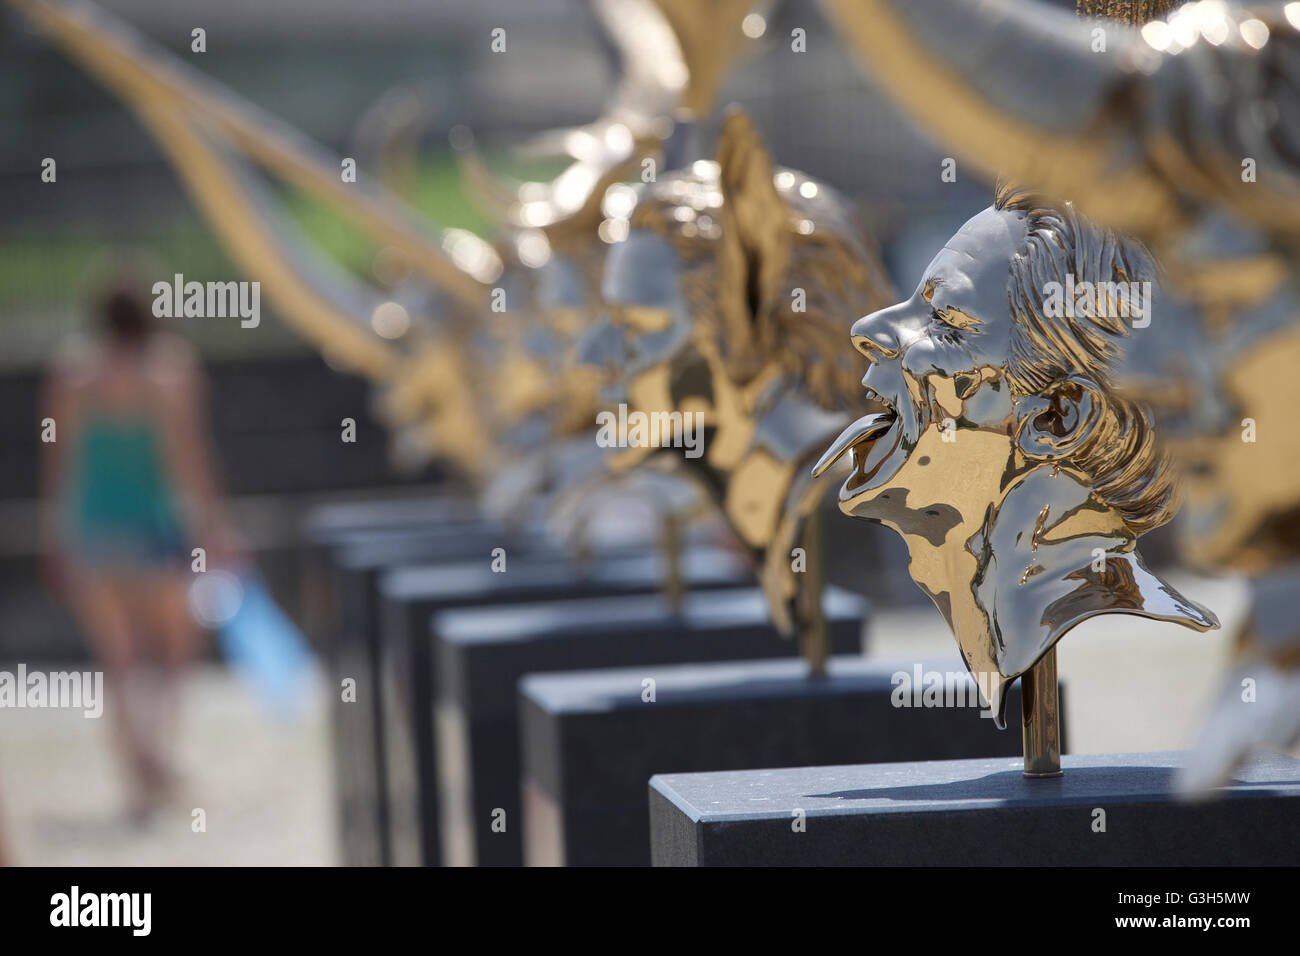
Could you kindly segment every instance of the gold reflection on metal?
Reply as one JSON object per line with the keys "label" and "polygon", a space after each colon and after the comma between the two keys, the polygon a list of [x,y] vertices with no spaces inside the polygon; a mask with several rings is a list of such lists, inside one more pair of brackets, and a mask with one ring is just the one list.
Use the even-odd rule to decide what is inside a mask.
{"label": "gold reflection on metal", "polygon": [[1061,775],[1060,757],[1061,753],[1058,682],[1055,645],[1022,675],[1022,736],[1025,765],[1024,772],[1026,777],[1055,777]]}
{"label": "gold reflection on metal", "polygon": [[[839,492],[842,511],[896,529],[909,547],[911,576],[944,614],[970,670],[990,692],[990,705],[1001,727],[1007,685],[1039,664],[1068,629],[1097,614],[1122,612],[1179,623],[1200,631],[1219,626],[1212,613],[1184,597],[1145,567],[1135,548],[1139,535],[1169,520],[1175,507],[1172,470],[1155,442],[1147,411],[1114,389],[1113,377],[1131,321],[1104,307],[1072,319],[1056,316],[1043,289],[1083,262],[1089,271],[1076,280],[1105,283],[1151,275],[1152,266],[1143,248],[1097,229],[1066,207],[1054,206],[1033,195],[1000,187],[994,204],[964,225],[934,258],[912,298],[858,320],[851,342],[871,363],[863,382],[872,411],[848,427],[821,457],[815,475],[847,454],[854,470]],[[1040,722],[1026,732],[1026,767],[1034,776],[1051,772],[1052,731]],[[1047,685],[1048,662],[1038,671],[1029,704],[1054,712],[1055,681]],[[962,329],[943,318],[955,309],[979,321]]]}
{"label": "gold reflection on metal", "polygon": [[1191,524],[1179,540],[1188,558],[1202,568],[1258,574],[1297,559],[1300,542],[1300,488],[1295,464],[1300,460],[1300,433],[1287,398],[1296,391],[1295,370],[1300,359],[1300,324],[1283,328],[1240,353],[1223,371],[1219,386],[1220,397],[1231,416],[1221,430],[1196,432],[1170,442],[1182,468],[1185,502]]}
{"label": "gold reflection on metal", "polygon": [[[612,466],[618,473],[671,458],[679,471],[698,482],[754,557],[778,627],[798,632],[814,673],[822,669],[825,660],[815,528],[807,538],[806,520],[823,498],[830,479],[812,480],[807,469],[821,446],[847,422],[847,410],[856,404],[858,370],[839,345],[854,316],[888,301],[892,291],[873,246],[834,192],[791,170],[775,170],[756,129],[738,112],[724,122],[715,161],[699,161],[644,188],[630,214],[627,239],[610,247],[603,290],[614,334],[621,338],[623,398],[631,410],[649,413],[699,413],[703,423],[703,454],[693,459],[676,448],[633,447],[615,453]],[[808,567],[795,570],[793,549],[802,545],[808,553]]]}

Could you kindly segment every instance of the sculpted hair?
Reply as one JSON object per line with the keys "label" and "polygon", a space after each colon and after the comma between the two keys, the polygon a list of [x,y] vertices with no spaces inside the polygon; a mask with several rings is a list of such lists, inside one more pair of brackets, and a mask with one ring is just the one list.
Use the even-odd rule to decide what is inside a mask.
{"label": "sculpted hair", "polygon": [[[1011,262],[1008,289],[1013,324],[1007,373],[1012,397],[1034,395],[1068,375],[1082,375],[1097,385],[1104,396],[1100,425],[1077,451],[1071,464],[1089,479],[1095,496],[1120,514],[1131,532],[1137,536],[1171,520],[1177,508],[1174,474],[1167,454],[1158,446],[1148,409],[1118,393],[1113,382],[1125,338],[1131,334],[1133,315],[1122,286],[1118,295],[1116,283],[1156,282],[1156,266],[1142,244],[1100,228],[1078,215],[1070,204],[1055,204],[1033,193],[999,183],[994,204],[996,209],[1024,212],[1030,229],[1024,246]],[[1047,308],[1049,283],[1066,286],[1069,275],[1075,284],[1092,283],[1098,295],[1071,311]]]}

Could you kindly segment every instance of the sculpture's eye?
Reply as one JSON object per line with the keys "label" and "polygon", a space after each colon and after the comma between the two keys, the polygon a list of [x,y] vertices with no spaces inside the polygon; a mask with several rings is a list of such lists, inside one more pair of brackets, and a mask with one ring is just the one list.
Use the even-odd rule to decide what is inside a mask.
{"label": "sculpture's eye", "polygon": [[932,323],[938,332],[942,333],[946,332],[959,331],[957,327],[949,323],[946,319],[944,313],[937,309],[932,309],[931,314]]}
{"label": "sculpture's eye", "polygon": [[949,330],[968,332],[978,332],[983,323],[980,319],[954,306],[948,306],[942,309],[936,308],[932,309],[932,318],[943,327]]}

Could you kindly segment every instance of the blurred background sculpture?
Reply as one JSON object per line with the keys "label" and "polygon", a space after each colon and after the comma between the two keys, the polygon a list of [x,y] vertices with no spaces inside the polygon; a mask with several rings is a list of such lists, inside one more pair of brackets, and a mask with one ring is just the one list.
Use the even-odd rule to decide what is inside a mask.
{"label": "blurred background sculpture", "polygon": [[588,357],[617,371],[619,385],[605,394],[626,404],[630,414],[670,415],[683,425],[698,416],[698,449],[644,444],[612,453],[610,467],[615,473],[667,460],[702,487],[756,564],[778,627],[797,632],[814,674],[824,670],[826,653],[820,607],[823,580],[815,520],[808,525],[829,486],[808,476],[808,465],[843,424],[856,400],[858,371],[837,346],[856,313],[889,300],[890,286],[873,244],[836,192],[796,171],[774,168],[758,133],[744,114],[734,112],[723,124],[715,161],[699,160],[634,193],[626,186],[615,228],[624,236],[608,253],[603,291],[610,321],[588,333]]}
{"label": "blurred background sculpture", "polygon": [[[659,156],[659,146],[678,124],[708,110],[723,75],[747,41],[740,21],[756,4],[750,0],[698,8],[670,0],[601,2],[593,6],[624,72],[604,117],[586,127],[548,134],[528,146],[529,155],[563,154],[573,160],[552,183],[506,184],[489,172],[465,131],[456,138],[471,191],[497,218],[503,233],[493,246],[462,230],[437,230],[417,211],[329,152],[163,51],[93,5],[37,0],[11,0],[70,54],[129,105],[160,144],[234,261],[265,286],[269,299],[296,329],[338,365],[365,373],[381,388],[383,418],[395,430],[397,459],[410,463],[437,457],[474,485],[490,483],[523,460],[549,478],[557,440],[592,427],[596,385],[567,359],[574,338],[596,310],[600,268],[609,237],[600,233],[604,188]],[[376,246],[375,269],[371,276],[352,275],[331,262],[290,220],[285,209],[251,171],[254,166],[326,203]],[[386,160],[379,168],[390,172],[402,163]]]}
{"label": "blurred background sculpture", "polygon": [[[568,164],[551,182],[514,182],[491,171],[465,129],[452,136],[467,188],[501,231],[497,247],[530,313],[528,333],[520,336],[514,316],[496,314],[485,317],[486,349],[479,361],[493,365],[486,400],[506,405],[503,417],[516,424],[502,439],[514,449],[513,459],[485,480],[484,503],[490,514],[506,514],[529,499],[599,473],[599,457],[590,440],[601,386],[609,383],[596,364],[575,361],[576,342],[601,310],[601,285],[606,253],[620,225],[620,200],[631,192],[622,182],[633,177],[648,182],[680,160],[681,144],[693,141],[697,121],[710,115],[719,87],[736,59],[753,43],[742,30],[743,17],[767,4],[752,0],[703,5],[666,0],[598,0],[591,5],[603,37],[615,51],[619,80],[600,119],[582,127],[551,131],[534,138],[515,152],[529,158],[560,158]],[[667,522],[683,519],[672,512],[687,498],[672,492],[661,504]]]}
{"label": "blurred background sculpture", "polygon": [[[1181,786],[1193,792],[1225,781],[1254,746],[1290,747],[1300,736],[1300,674],[1295,665],[1300,639],[1292,602],[1278,582],[1300,583],[1300,487],[1293,465],[1300,453],[1300,433],[1287,419],[1297,381],[1292,371],[1300,354],[1300,292],[1295,281],[1300,230],[1300,169],[1297,165],[1300,4],[1187,3],[1158,19],[1173,3],[1079,3],[1085,22],[1039,4],[991,0],[980,5],[940,0],[823,0],[866,66],[921,127],[988,178],[1004,175],[1070,201],[1098,221],[1144,240],[1166,272],[1160,315],[1137,337],[1119,377],[1132,394],[1149,401],[1174,454],[1186,500],[1175,528],[1184,556],[1202,570],[1249,575],[1252,611],[1236,639],[1237,662],[1209,715]],[[1248,692],[1256,679],[1270,689],[1267,703]]]}
{"label": "blurred background sculpture", "polygon": [[[1175,622],[1202,631],[1219,625],[1214,616],[1147,570],[1135,548],[1139,536],[1171,519],[1175,505],[1174,474],[1156,443],[1147,411],[1115,391],[1114,375],[1137,304],[1125,284],[1151,280],[1153,266],[1142,247],[1092,226],[1069,208],[1002,186],[993,205],[964,225],[930,264],[910,299],[860,319],[852,329],[852,345],[872,362],[863,382],[878,408],[843,431],[817,464],[817,475],[849,451],[855,468],[839,493],[842,510],[899,531],[909,547],[911,576],[941,611],[1000,726],[1008,683],[1031,673],[1024,692],[1025,769],[1028,776],[1054,775],[1060,769],[1054,645],[1069,629],[1097,614],[1122,612]],[[1103,292],[1076,313],[1052,302],[1050,283],[1064,284],[1075,269],[1078,283],[1121,284],[1121,295]]]}

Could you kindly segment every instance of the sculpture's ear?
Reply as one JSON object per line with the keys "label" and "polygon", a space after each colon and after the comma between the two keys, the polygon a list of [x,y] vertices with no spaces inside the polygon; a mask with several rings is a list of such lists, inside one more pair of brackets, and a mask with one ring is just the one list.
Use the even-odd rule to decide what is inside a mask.
{"label": "sculpture's ear", "polygon": [[744,113],[736,111],[727,116],[720,133],[717,154],[723,198],[720,276],[720,305],[725,324],[727,353],[732,356],[751,354],[771,336],[765,320],[781,293],[781,281],[787,269],[790,239],[787,207],[774,185],[772,160],[756,128]]}
{"label": "sculpture's ear", "polygon": [[1049,461],[1069,457],[1090,441],[1103,418],[1106,400],[1099,386],[1086,376],[1073,375],[1057,380],[1036,394],[1020,400],[1021,415],[1017,441],[1022,452],[1030,459]]}

